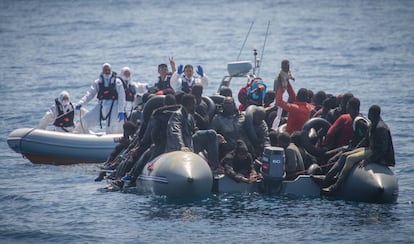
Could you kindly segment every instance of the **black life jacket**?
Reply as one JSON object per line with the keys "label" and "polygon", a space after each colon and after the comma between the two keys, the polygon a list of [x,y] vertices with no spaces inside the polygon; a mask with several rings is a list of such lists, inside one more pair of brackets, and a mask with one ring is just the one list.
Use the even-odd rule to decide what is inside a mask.
{"label": "black life jacket", "polygon": [[128,82],[124,81],[121,77],[118,77],[122,82],[124,89],[125,93],[125,97],[126,101],[133,102],[135,98],[136,92],[136,87],[130,84],[129,85],[125,84]]}
{"label": "black life jacket", "polygon": [[165,79],[166,80],[161,80],[161,77],[158,77],[158,81],[155,85],[158,89],[159,90],[163,90],[168,88],[172,88],[170,84],[171,74],[172,73],[168,73]]}
{"label": "black life jacket", "polygon": [[65,113],[62,109],[63,106],[62,105],[58,100],[56,97],[55,101],[56,107],[58,111],[58,115],[53,125],[57,127],[62,127],[62,129],[64,129],[63,127],[73,127],[74,125],[74,108],[72,103],[70,103],[70,105],[72,108],[73,109],[69,112]]}
{"label": "black life jacket", "polygon": [[[190,93],[192,89],[192,84],[191,87],[188,83],[186,78],[184,78],[183,77],[181,84],[181,90],[185,93]],[[193,85],[195,82],[194,80]],[[185,81],[183,80],[185,79]]]}
{"label": "black life jacket", "polygon": [[110,78],[110,83],[108,87],[105,87],[104,84],[104,79],[102,74],[100,75],[99,88],[97,95],[98,100],[117,100],[118,98],[118,94],[116,90],[116,80],[117,76],[116,72],[112,72],[112,74]]}

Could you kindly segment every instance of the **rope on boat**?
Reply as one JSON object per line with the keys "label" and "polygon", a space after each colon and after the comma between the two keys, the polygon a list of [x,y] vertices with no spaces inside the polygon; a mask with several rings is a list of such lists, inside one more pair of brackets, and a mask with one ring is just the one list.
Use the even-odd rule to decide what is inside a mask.
{"label": "rope on boat", "polygon": [[238,62],[242,51],[244,48],[246,42],[251,30],[254,23],[254,19],[251,24],[247,34],[241,48],[237,58],[237,60]]}
{"label": "rope on boat", "polygon": [[268,35],[269,31],[270,23],[270,19],[268,22],[265,38],[264,43],[262,49],[260,60],[260,66],[258,66],[258,69],[257,76],[259,76],[261,65],[262,67],[263,59],[264,51],[267,40]]}

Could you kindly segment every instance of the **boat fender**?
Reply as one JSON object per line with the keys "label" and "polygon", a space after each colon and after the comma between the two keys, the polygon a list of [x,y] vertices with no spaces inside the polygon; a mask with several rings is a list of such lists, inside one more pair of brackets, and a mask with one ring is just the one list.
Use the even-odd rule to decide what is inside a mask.
{"label": "boat fender", "polygon": [[211,120],[215,114],[216,112],[216,105],[215,103],[210,97],[206,96],[202,96],[203,101],[207,104],[208,107],[207,111],[209,118],[210,122]]}
{"label": "boat fender", "polygon": [[310,118],[304,125],[301,133],[301,137],[304,148],[311,154],[315,156],[319,156],[322,154],[322,150],[317,146],[320,145],[322,140],[324,136],[326,136],[328,130],[331,125],[328,121],[322,118]]}

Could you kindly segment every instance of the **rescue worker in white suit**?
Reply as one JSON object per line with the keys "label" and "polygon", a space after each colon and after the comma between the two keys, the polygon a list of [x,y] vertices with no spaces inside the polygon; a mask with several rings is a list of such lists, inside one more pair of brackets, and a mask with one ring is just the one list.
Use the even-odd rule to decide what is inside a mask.
{"label": "rescue worker in white suit", "polygon": [[75,132],[82,133],[89,133],[89,130],[94,128],[98,123],[102,127],[102,122],[106,120],[106,126],[105,131],[107,134],[122,133],[122,126],[126,118],[125,107],[125,91],[121,80],[117,76],[116,72],[113,72],[110,64],[106,63],[102,67],[102,71],[98,79],[94,81],[89,89],[76,105],[76,110],[79,110],[82,106],[86,104],[96,96],[98,100],[98,104],[92,109],[81,117],[80,125],[76,127]]}
{"label": "rescue worker in white suit", "polygon": [[[194,74],[194,69],[192,65],[188,64],[184,66],[180,64],[178,67],[177,71],[173,73],[170,82],[172,88],[177,91],[180,90],[184,92],[185,93],[190,93],[193,86],[193,85],[197,83],[202,84],[202,85],[205,91],[206,90],[208,86],[209,82],[208,76],[205,74],[203,69],[199,64],[197,67],[196,74],[197,72],[198,76],[193,76]],[[175,67],[175,62],[170,60],[171,65]]]}
{"label": "rescue worker in white suit", "polygon": [[[63,91],[58,95],[60,96],[55,99],[54,103],[41,119],[37,127],[37,128],[42,129],[46,129],[49,123],[53,123],[54,127],[54,131],[65,132],[72,132],[74,129],[76,124],[74,120],[75,116],[75,112],[73,104],[71,102],[69,93],[67,91]],[[86,109],[82,108],[84,112],[88,112]],[[77,113],[76,116],[79,116],[79,113]]]}
{"label": "rescue worker in white suit", "polygon": [[147,92],[148,84],[149,83],[133,82],[132,79],[131,69],[128,67],[123,67],[121,70],[121,74],[119,78],[120,78],[123,83],[124,88],[125,92],[125,100],[126,98],[125,106],[124,110],[126,113],[127,118],[129,119],[131,114],[134,109],[138,106],[137,95],[146,93]]}

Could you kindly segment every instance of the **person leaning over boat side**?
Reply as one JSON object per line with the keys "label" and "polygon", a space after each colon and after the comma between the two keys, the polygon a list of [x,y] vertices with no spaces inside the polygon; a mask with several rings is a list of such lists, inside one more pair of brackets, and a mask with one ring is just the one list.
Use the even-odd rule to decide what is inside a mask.
{"label": "person leaning over boat side", "polygon": [[122,81],[118,78],[116,73],[112,71],[110,64],[106,63],[102,67],[102,71],[99,76],[99,78],[94,81],[87,92],[80,100],[76,106],[76,110],[78,110],[90,101],[96,96],[98,100],[98,104],[91,110],[82,117],[81,126],[76,128],[75,132],[88,133],[90,128],[91,129],[99,123],[102,129],[102,121],[106,121],[106,134],[118,133],[122,133],[122,124],[126,118],[125,107],[125,93]]}
{"label": "person leaning over boat side", "polygon": [[159,74],[157,83],[154,84],[154,88],[155,87],[157,92],[160,91],[162,91],[169,88],[172,89],[174,89],[173,88],[170,81],[172,76],[172,73],[176,72],[175,62],[174,61],[172,57],[169,59],[172,71],[173,72],[169,72],[167,64],[165,64],[163,63],[158,65],[158,72]]}
{"label": "person leaning over boat side", "polygon": [[236,146],[233,150],[226,154],[224,158],[220,161],[223,166],[226,174],[233,179],[238,182],[252,183],[262,178],[261,175],[256,172],[254,165],[254,161],[252,156],[249,152],[246,144],[241,140],[236,140]]}
{"label": "person leaning over boat side", "polygon": [[181,102],[182,106],[180,109],[172,114],[168,122],[167,131],[167,137],[166,152],[177,151],[193,152],[197,154],[205,150],[207,151],[207,160],[213,172],[217,174],[222,173],[224,170],[219,163],[218,148],[218,139],[217,134],[213,129],[205,130],[197,130],[194,118],[196,100],[193,94],[184,94]]}
{"label": "person leaning over boat side", "polygon": [[307,89],[303,88],[300,88],[297,95],[289,81],[287,84],[287,89],[289,96],[289,100],[294,102],[292,103],[288,103],[283,100],[283,94],[286,90],[283,85],[278,87],[276,98],[276,104],[280,107],[288,112],[288,118],[287,123],[286,130],[290,135],[295,131],[301,131],[304,124],[310,117],[310,113],[313,108],[313,105],[307,103],[307,95],[308,97]]}
{"label": "person leaning over boat side", "polygon": [[373,105],[369,108],[368,117],[371,122],[368,135],[368,139],[369,147],[360,147],[349,152],[346,157],[345,163],[340,173],[336,182],[330,186],[322,189],[323,193],[328,195],[333,194],[340,190],[341,187],[353,167],[359,162],[361,168],[370,163],[375,163],[387,166],[395,166],[395,160],[394,151],[390,129],[380,116],[381,108],[377,105]]}
{"label": "person leaning over boat side", "polygon": [[[39,129],[46,129],[49,123],[53,123],[55,131],[66,132],[72,132],[74,129],[76,124],[74,120],[75,116],[75,112],[73,104],[71,102],[69,93],[66,91],[62,91],[59,95],[54,101],[54,103],[45,114],[40,121],[37,127]],[[88,110],[84,109],[84,113]]]}
{"label": "person leaning over boat side", "polygon": [[131,69],[128,67],[123,67],[121,70],[121,75],[118,77],[122,82],[125,92],[125,106],[124,111],[126,112],[127,120],[129,120],[132,113],[135,108],[137,107],[138,103],[137,94],[142,94],[146,92],[147,90],[148,84],[146,83],[137,82],[133,82],[132,79]]}
{"label": "person leaning over boat side", "polygon": [[186,93],[190,92],[194,84],[198,83],[203,85],[204,89],[207,89],[209,82],[207,75],[204,72],[203,68],[199,65],[197,67],[196,73],[200,76],[198,77],[194,77],[194,69],[192,65],[188,64],[184,66],[180,64],[178,67],[177,71],[173,73],[170,82],[173,89],[177,90],[181,90]]}

